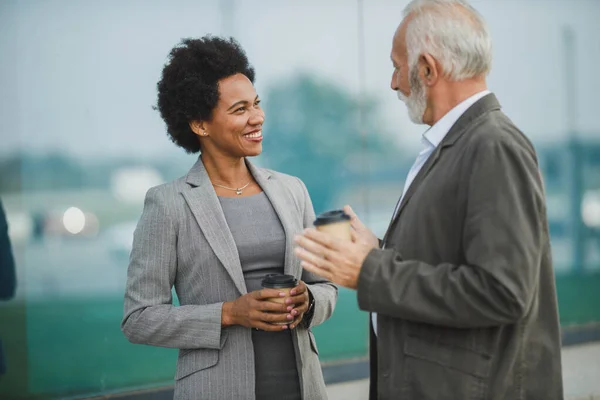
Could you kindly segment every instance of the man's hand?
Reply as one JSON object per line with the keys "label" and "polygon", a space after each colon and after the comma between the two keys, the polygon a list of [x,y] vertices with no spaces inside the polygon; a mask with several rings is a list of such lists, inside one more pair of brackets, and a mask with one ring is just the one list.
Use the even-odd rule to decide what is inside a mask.
{"label": "man's hand", "polygon": [[345,205],[343,209],[345,213],[351,217],[351,226],[352,228],[351,233],[353,242],[363,243],[368,245],[374,248],[379,248],[379,239],[375,235],[368,227],[363,224],[356,214],[349,205]]}
{"label": "man's hand", "polygon": [[301,266],[310,272],[314,273],[327,279],[332,282],[351,289],[357,289],[358,283],[358,278],[363,262],[370,251],[375,247],[372,243],[368,243],[361,241],[351,242],[338,239],[331,235],[312,229],[306,229],[302,235],[296,236],[295,241],[298,246],[295,250],[295,254],[302,260]]}

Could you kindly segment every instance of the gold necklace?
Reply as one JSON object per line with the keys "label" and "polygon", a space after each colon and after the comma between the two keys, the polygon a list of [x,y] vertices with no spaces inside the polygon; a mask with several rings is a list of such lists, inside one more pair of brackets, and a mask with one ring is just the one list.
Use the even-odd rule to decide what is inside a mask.
{"label": "gold necklace", "polygon": [[248,183],[243,186],[239,188],[232,188],[214,183],[211,182],[213,186],[216,186],[225,189],[233,191],[235,191],[237,195],[242,195],[243,190],[247,187],[249,186],[252,181],[249,181]]}

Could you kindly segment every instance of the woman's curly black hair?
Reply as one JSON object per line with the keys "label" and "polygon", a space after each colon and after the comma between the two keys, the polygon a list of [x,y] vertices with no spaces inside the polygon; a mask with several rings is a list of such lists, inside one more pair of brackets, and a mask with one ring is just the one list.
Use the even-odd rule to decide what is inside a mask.
{"label": "woman's curly black hair", "polygon": [[218,87],[219,80],[240,73],[246,76],[253,83],[255,74],[244,51],[236,40],[232,38],[226,39],[209,35],[198,39],[186,38],[171,50],[168,61],[163,69],[161,80],[157,83],[158,95],[157,107],[166,125],[169,136],[172,141],[189,153],[196,153],[200,151],[200,144],[197,136],[189,127],[190,122],[196,120],[210,120],[219,98]]}

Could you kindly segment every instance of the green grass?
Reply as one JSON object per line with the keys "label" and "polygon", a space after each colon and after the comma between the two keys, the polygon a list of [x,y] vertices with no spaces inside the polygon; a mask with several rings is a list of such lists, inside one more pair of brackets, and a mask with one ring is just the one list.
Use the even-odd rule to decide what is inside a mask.
{"label": "green grass", "polygon": [[600,273],[589,273],[591,274],[573,275],[560,275],[556,277],[557,289],[557,294],[559,303],[560,321],[563,327],[594,322],[600,322]]}
{"label": "green grass", "polygon": [[[78,299],[57,301],[47,304],[28,304],[24,315],[25,307],[0,308],[0,316],[9,326],[16,327],[25,319],[27,326],[26,344],[22,339],[21,329],[9,329],[7,333],[4,325],[0,329],[9,361],[9,373],[0,384],[0,399],[4,395],[22,393],[24,387],[28,394],[35,396],[47,393],[95,393],[109,391],[124,387],[143,386],[153,382],[167,382],[172,380],[176,357],[176,350],[133,345],[128,342],[120,331],[119,325],[122,312],[122,299]],[[13,360],[26,360],[26,371],[13,364]]]}
{"label": "green grass", "polygon": [[[3,340],[9,363],[9,372],[0,383],[0,399],[47,399],[58,398],[70,394],[92,394],[171,383],[173,379],[177,350],[130,344],[121,333],[119,325],[122,314],[122,298],[82,298],[60,300],[44,303],[9,303],[0,307],[0,336]],[[341,288],[337,306],[333,317],[323,325],[314,329],[322,362],[326,362],[366,356],[368,344],[368,314],[358,311],[355,293]],[[562,326],[600,321],[600,274],[583,276],[558,276],[557,283]]]}
{"label": "green grass", "polygon": [[358,307],[355,292],[344,288],[340,288],[336,308],[332,317],[322,325],[313,329],[319,351],[319,357],[322,363],[340,360],[367,356],[368,350],[368,314],[359,310]]}

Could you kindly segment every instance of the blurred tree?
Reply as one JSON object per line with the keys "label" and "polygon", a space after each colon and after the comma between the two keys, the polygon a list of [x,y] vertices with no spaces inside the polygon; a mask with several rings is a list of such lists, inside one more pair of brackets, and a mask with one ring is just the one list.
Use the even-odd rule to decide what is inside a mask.
{"label": "blurred tree", "polygon": [[[365,177],[361,162],[364,156],[371,160],[393,154],[398,151],[390,140],[381,134],[379,118],[376,112],[378,104],[372,99],[366,98],[358,99],[343,88],[306,74],[301,74],[282,84],[271,87],[265,97],[265,139],[263,143],[264,166],[286,173],[297,176],[304,181],[310,193],[316,213],[321,212],[332,206],[333,196],[344,186],[357,183]],[[360,107],[363,107],[364,125],[368,132],[368,141],[364,144],[359,125]]]}
{"label": "blurred tree", "polygon": [[82,186],[82,171],[79,164],[67,156],[57,153],[42,155],[21,152],[11,155],[6,158],[0,159],[0,192],[6,193],[13,192],[33,190],[62,189]]}
{"label": "blurred tree", "polygon": [[21,161],[20,157],[9,157],[0,159],[0,193],[4,193],[17,192],[21,190],[21,185],[22,181],[21,178],[22,174],[21,169]]}
{"label": "blurred tree", "polygon": [[129,157],[102,157],[92,160],[79,160],[68,155],[59,153],[39,154],[24,152],[20,152],[0,158],[0,193],[11,193],[23,191],[98,188],[108,189],[110,187],[112,174],[120,168],[141,166],[148,167],[154,167],[169,179],[174,179],[186,173],[191,164],[195,161],[195,157],[185,157],[174,159],[144,159],[133,155]]}

